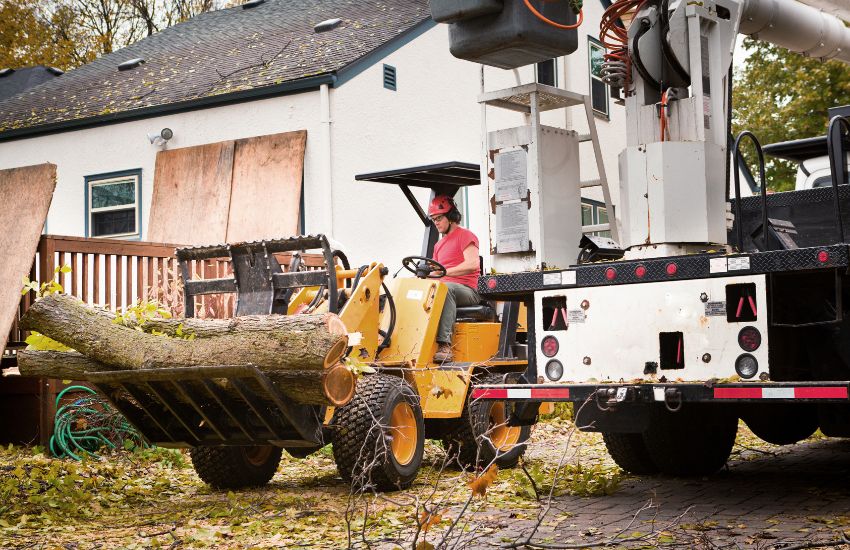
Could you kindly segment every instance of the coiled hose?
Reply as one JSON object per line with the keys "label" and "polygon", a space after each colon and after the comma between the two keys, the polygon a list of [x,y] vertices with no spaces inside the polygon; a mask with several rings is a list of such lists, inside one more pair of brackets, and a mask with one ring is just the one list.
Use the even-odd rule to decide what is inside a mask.
{"label": "coiled hose", "polygon": [[[122,448],[149,447],[143,437],[126,419],[121,413],[112,408],[108,401],[86,386],[70,386],[60,392],[56,398],[57,411],[54,423],[54,432],[49,441],[49,447],[52,454],[58,458],[69,457],[78,461],[85,455],[99,457],[96,452],[104,447],[111,449]],[[88,394],[60,407],[60,403],[65,394],[72,391],[77,392],[84,392]]]}

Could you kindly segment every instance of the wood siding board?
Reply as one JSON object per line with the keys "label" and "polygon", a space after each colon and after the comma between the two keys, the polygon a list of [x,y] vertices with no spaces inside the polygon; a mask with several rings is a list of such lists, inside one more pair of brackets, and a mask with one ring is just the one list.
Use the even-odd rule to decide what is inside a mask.
{"label": "wood siding board", "polygon": [[21,295],[19,291],[22,279],[30,270],[39,242],[56,184],[56,166],[52,164],[38,165],[4,170],[0,170],[0,192],[5,199],[4,208],[0,209],[0,252],[4,261],[0,264],[0,288],[17,290],[13,292],[4,292],[0,298],[0,331],[4,336],[0,353],[4,352],[7,339],[18,311]]}
{"label": "wood siding board", "polygon": [[228,206],[230,198],[234,148],[234,141],[226,141],[212,144],[161,151],[157,154],[148,235],[148,240],[163,242],[181,242],[187,245],[205,245],[225,242],[226,235]]}
{"label": "wood siding board", "polygon": [[235,144],[232,175],[232,187],[227,228],[227,242],[235,242],[288,237],[298,233],[301,189],[307,131],[297,131],[238,140]]}

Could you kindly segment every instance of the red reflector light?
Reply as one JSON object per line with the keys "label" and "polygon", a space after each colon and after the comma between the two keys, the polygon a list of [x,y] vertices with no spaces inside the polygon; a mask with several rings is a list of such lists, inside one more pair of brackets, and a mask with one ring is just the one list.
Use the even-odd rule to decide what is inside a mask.
{"label": "red reflector light", "polygon": [[541,343],[542,353],[547,357],[551,357],[555,356],[558,352],[559,348],[559,344],[557,339],[553,336],[549,335],[549,336],[544,337]]}
{"label": "red reflector light", "polygon": [[746,351],[753,352],[759,348],[761,343],[761,333],[754,327],[748,326],[741,329],[738,336],[738,342],[741,348]]}
{"label": "red reflector light", "polygon": [[830,257],[828,252],[824,250],[818,252],[817,258],[820,263],[825,263],[829,261]]}
{"label": "red reflector light", "polygon": [[492,278],[487,280],[486,284],[489,289],[495,289],[497,285],[497,283],[496,279]]}
{"label": "red reflector light", "polygon": [[616,275],[616,270],[613,268],[607,268],[605,272],[605,276],[607,280],[611,280],[615,279]]}
{"label": "red reflector light", "polygon": [[643,278],[646,274],[646,267],[642,265],[640,265],[636,267],[634,272],[636,277],[641,278]]}
{"label": "red reflector light", "polygon": [[677,265],[674,263],[668,263],[666,266],[666,273],[671,276],[675,275],[677,273],[678,269]]}

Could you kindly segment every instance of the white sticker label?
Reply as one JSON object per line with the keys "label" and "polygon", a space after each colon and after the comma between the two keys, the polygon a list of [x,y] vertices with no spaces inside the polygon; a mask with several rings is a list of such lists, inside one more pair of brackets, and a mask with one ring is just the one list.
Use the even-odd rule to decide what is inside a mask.
{"label": "white sticker label", "polygon": [[710,258],[710,273],[723,273],[727,272],[727,258],[723,257],[719,258]]}
{"label": "white sticker label", "polygon": [[653,387],[653,392],[654,400],[657,401],[664,401],[665,399],[665,388],[663,387]]}
{"label": "white sticker label", "polygon": [[621,402],[625,401],[627,394],[627,388],[625,387],[621,387],[617,389],[616,400],[617,402]]}
{"label": "white sticker label", "polygon": [[543,285],[560,285],[562,280],[561,273],[559,272],[543,272]]}
{"label": "white sticker label", "polygon": [[575,310],[568,310],[567,317],[569,323],[585,323],[586,316],[585,311],[581,309]]}
{"label": "white sticker label", "polygon": [[561,284],[566,285],[576,285],[576,271],[562,271],[561,274]]}
{"label": "white sticker label", "polygon": [[406,297],[407,299],[416,300],[422,300],[424,295],[423,291],[419,290],[412,289],[407,291]]}
{"label": "white sticker label", "polygon": [[728,258],[728,267],[729,271],[740,270],[750,270],[750,258],[745,256],[743,257]]}

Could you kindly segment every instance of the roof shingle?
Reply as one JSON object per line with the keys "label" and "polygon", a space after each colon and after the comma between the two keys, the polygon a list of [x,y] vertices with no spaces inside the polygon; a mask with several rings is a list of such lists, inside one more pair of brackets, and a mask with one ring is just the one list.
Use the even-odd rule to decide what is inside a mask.
{"label": "roof shingle", "polygon": [[[0,102],[0,134],[27,128],[31,129],[167,105],[225,96],[237,92],[273,86],[309,77],[336,72],[421,23],[429,17],[427,0],[269,0],[249,10],[238,7],[201,14],[65,74],[62,78],[47,82]],[[331,32],[315,33],[313,27],[318,23],[338,16],[343,23]],[[140,57],[146,62],[133,70],[117,71],[119,63]]]}

